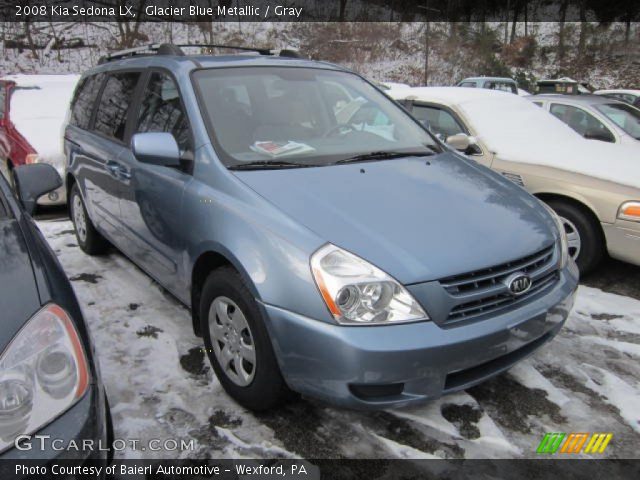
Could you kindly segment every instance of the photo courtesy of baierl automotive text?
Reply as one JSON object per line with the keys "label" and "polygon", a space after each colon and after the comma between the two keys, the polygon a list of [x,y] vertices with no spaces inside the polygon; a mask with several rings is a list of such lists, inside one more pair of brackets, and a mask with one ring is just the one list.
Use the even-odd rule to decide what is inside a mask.
{"label": "photo courtesy of baierl automotive text", "polygon": [[0,3],[0,480],[270,478],[350,480],[592,478],[629,479],[640,475],[640,3],[626,0],[614,4],[587,0],[288,0],[64,0]]}

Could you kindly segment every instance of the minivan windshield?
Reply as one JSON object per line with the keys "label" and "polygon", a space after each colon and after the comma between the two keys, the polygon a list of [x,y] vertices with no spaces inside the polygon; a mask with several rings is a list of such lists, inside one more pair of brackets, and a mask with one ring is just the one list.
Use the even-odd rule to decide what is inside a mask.
{"label": "minivan windshield", "polygon": [[235,67],[206,69],[194,73],[194,84],[217,152],[227,167],[284,168],[325,165],[355,161],[370,161],[401,157],[407,155],[426,155],[441,151],[436,141],[407,114],[399,105],[355,74],[324,69],[291,67]]}
{"label": "minivan windshield", "polygon": [[608,118],[621,128],[628,134],[636,139],[640,139],[640,110],[630,105],[622,103],[610,104],[606,104],[596,105],[596,108]]}

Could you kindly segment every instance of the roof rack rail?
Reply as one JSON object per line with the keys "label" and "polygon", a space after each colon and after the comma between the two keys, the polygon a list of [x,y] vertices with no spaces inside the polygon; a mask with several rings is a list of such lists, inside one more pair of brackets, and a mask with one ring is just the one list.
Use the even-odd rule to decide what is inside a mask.
{"label": "roof rack rail", "polygon": [[228,49],[259,53],[261,55],[272,55],[273,50],[269,48],[261,48],[238,46],[229,45],[213,44],[177,44],[174,46],[181,48],[193,48]]}
{"label": "roof rack rail", "polygon": [[156,43],[122,50],[107,54],[101,58],[98,63],[101,64],[110,61],[140,55],[149,55],[151,54],[184,56],[183,48],[198,48],[221,49],[227,49],[251,52],[255,52],[261,55],[270,56],[277,56],[291,58],[303,58],[297,50],[289,49],[283,49],[279,50],[268,48],[261,48],[240,46],[213,44],[172,44],[166,43],[160,44]]}

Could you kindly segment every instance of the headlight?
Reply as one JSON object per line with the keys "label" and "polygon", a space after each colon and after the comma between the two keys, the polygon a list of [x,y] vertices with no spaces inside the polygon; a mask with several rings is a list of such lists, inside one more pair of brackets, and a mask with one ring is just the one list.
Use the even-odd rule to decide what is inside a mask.
{"label": "headlight", "polygon": [[68,409],[85,394],[89,383],[89,373],[85,354],[74,325],[64,310],[56,305],[50,304],[42,309],[32,317],[7,347],[0,358],[0,452],[12,446],[15,438],[22,434],[31,434],[50,422]]}
{"label": "headlight", "polygon": [[560,268],[562,269],[566,267],[568,260],[569,256],[568,249],[568,241],[565,228],[560,218],[554,210],[545,203],[541,202],[550,214],[555,222],[558,230],[560,247]]}
{"label": "headlight", "polygon": [[25,158],[25,164],[32,164],[39,163],[41,159],[38,154],[27,154]]}
{"label": "headlight", "polygon": [[619,219],[631,221],[640,222],[640,202],[636,201],[631,201],[629,202],[625,202],[620,208],[618,214]]}
{"label": "headlight", "polygon": [[331,244],[327,244],[314,253],[311,258],[311,268],[315,281],[326,304],[336,320],[341,324],[360,325],[387,324],[425,320],[429,317],[407,290],[389,275],[362,259]]}

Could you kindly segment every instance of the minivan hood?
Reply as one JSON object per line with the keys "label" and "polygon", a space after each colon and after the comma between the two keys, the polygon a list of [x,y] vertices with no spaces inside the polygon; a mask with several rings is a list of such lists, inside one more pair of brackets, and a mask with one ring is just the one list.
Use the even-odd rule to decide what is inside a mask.
{"label": "minivan hood", "polygon": [[327,241],[358,255],[379,267],[405,284],[423,282],[496,265],[528,255],[551,244],[553,237],[548,218],[537,201],[521,189],[486,169],[447,152],[428,158],[409,158],[312,168],[244,171],[233,172],[246,184],[285,213]]}

